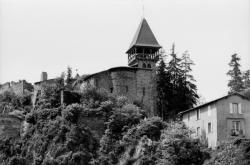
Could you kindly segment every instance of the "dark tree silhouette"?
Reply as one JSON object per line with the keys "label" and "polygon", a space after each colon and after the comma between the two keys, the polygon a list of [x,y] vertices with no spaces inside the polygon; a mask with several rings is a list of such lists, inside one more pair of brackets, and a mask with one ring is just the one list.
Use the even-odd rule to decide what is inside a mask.
{"label": "dark tree silhouette", "polygon": [[230,79],[228,83],[229,91],[228,93],[240,92],[242,91],[244,87],[243,88],[242,74],[240,69],[240,65],[241,66],[239,62],[240,62],[240,58],[237,54],[233,54],[231,57],[231,61],[230,61],[229,65],[231,69],[227,72],[227,75],[230,76]]}

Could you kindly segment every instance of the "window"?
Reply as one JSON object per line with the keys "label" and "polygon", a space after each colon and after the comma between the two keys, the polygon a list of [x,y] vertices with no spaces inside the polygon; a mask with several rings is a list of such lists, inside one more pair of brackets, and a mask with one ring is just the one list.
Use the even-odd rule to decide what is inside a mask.
{"label": "window", "polygon": [[197,127],[197,136],[199,137],[201,135],[200,131],[200,127]]}
{"label": "window", "polygon": [[233,103],[232,105],[233,109],[233,113],[236,114],[240,113],[239,112],[238,103]]}
{"label": "window", "polygon": [[208,106],[208,116],[211,116],[211,113],[212,111],[210,106]]}
{"label": "window", "polygon": [[149,64],[146,66],[149,68],[151,68],[151,65]]}
{"label": "window", "polygon": [[230,113],[235,114],[242,114],[241,109],[241,104],[237,103],[231,103],[230,106]]}
{"label": "window", "polygon": [[113,88],[110,88],[110,93],[113,93]]}
{"label": "window", "polygon": [[201,119],[200,118],[200,109],[198,109],[197,112],[197,120]]}
{"label": "window", "polygon": [[146,64],[144,62],[142,66],[144,68],[146,68]]}
{"label": "window", "polygon": [[240,121],[232,121],[232,125],[231,134],[233,136],[239,136],[237,135],[242,134],[241,126],[240,123],[241,125]]}
{"label": "window", "polygon": [[126,92],[128,92],[128,86],[124,87],[126,88]]}
{"label": "window", "polygon": [[145,87],[142,88],[143,92],[142,90],[143,93],[143,96],[145,96]]}
{"label": "window", "polygon": [[210,121],[208,124],[208,133],[211,133],[212,131],[212,126]]}

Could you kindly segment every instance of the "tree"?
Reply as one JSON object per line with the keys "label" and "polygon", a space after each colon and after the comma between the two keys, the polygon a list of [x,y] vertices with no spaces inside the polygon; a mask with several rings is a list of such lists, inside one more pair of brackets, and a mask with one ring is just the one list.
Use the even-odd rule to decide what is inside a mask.
{"label": "tree", "polygon": [[172,51],[170,55],[171,59],[168,66],[167,67],[167,72],[170,76],[171,88],[172,91],[168,93],[169,107],[172,111],[171,116],[171,118],[175,118],[178,113],[184,110],[191,108],[196,104],[197,100],[199,97],[197,93],[197,88],[195,84],[195,80],[191,72],[192,71],[191,66],[194,65],[193,61],[191,60],[189,55],[187,51],[183,54],[182,58],[177,57],[174,44],[173,43],[172,50]]}
{"label": "tree", "polygon": [[242,72],[241,74],[240,66],[241,66],[239,62],[240,60],[240,56],[239,58],[237,54],[233,54],[231,57],[231,61],[230,61],[229,65],[231,69],[227,72],[227,75],[230,76],[230,79],[228,83],[229,91],[228,93],[241,92],[243,89]]}
{"label": "tree", "polygon": [[184,84],[183,77],[184,74],[182,69],[181,58],[177,57],[177,55],[175,51],[175,46],[173,43],[171,52],[172,51],[170,55],[171,59],[168,66],[167,67],[167,71],[170,76],[171,87],[171,91],[168,97],[169,103],[169,109],[171,109],[171,116],[170,114],[169,118],[175,118],[179,111],[183,110],[181,106],[182,102],[181,101],[183,96],[182,95],[181,91]]}
{"label": "tree", "polygon": [[167,90],[170,85],[170,82],[166,70],[166,65],[163,59],[161,59],[161,60],[158,67],[157,68],[157,89],[157,102],[158,116],[162,117],[163,121],[164,119],[165,113],[167,113],[166,110],[168,109],[167,106]]}
{"label": "tree", "polygon": [[194,63],[190,58],[190,56],[186,50],[183,54],[181,64],[183,72],[183,76],[184,76],[182,80],[183,80],[182,87],[180,87],[181,89],[182,98],[183,100],[181,101],[183,106],[181,109],[183,110],[191,108],[196,104],[199,97],[197,93],[197,87],[195,84],[195,80],[191,72],[192,71],[191,66],[195,64]]}
{"label": "tree", "polygon": [[180,111],[182,111],[193,107],[196,103],[199,97],[197,93],[197,88],[195,84],[195,80],[191,72],[192,71],[191,66],[195,64],[193,62],[190,58],[189,54],[186,51],[180,59],[175,52],[175,47],[173,43],[172,50],[170,56],[170,60],[167,66],[162,58],[157,68],[157,91],[158,97],[157,103],[158,115],[164,119],[162,120],[174,119]]}
{"label": "tree", "polygon": [[242,77],[244,86],[244,89],[250,88],[250,70],[248,70],[244,72]]}
{"label": "tree", "polygon": [[69,85],[71,84],[73,80],[72,73],[72,69],[69,65],[67,68],[66,80],[66,84]]}

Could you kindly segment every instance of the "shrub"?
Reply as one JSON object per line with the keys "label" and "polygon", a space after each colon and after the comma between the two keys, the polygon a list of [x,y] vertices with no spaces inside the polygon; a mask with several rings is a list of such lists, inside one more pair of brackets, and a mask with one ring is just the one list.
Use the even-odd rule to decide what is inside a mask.
{"label": "shrub", "polygon": [[64,110],[63,108],[62,114],[63,118],[68,121],[74,123],[76,123],[78,121],[78,117],[79,117],[81,110],[82,112],[82,107],[78,104],[74,104],[67,106]]}
{"label": "shrub", "polygon": [[23,158],[19,156],[15,156],[11,158],[9,162],[9,165],[27,165],[26,160]]}
{"label": "shrub", "polygon": [[190,138],[190,132],[184,124],[185,123],[179,122],[171,122],[173,123],[169,123],[168,127],[164,130],[161,136],[161,139],[157,151],[158,149],[159,155],[158,164],[161,165],[165,164],[180,165],[184,164],[187,165],[202,165],[205,160],[209,158],[209,154],[206,150],[206,149],[199,140],[193,139]]}
{"label": "shrub", "polygon": [[88,107],[95,108],[99,107],[100,103],[106,101],[110,99],[110,97],[107,92],[103,89],[99,89],[95,87],[91,86],[87,86],[81,93],[81,102],[88,105],[90,106]]}
{"label": "shrub", "polygon": [[250,163],[250,142],[249,140],[235,139],[236,140],[222,142],[217,148],[216,150],[212,151],[211,152],[211,159],[207,161],[204,165],[222,164],[241,165],[249,165]]}

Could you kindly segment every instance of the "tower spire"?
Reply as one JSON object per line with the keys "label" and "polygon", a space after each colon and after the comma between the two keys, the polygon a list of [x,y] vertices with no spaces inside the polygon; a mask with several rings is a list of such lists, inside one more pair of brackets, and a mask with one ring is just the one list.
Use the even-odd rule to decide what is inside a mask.
{"label": "tower spire", "polygon": [[126,53],[128,54],[128,65],[133,67],[146,68],[154,68],[157,61],[159,57],[159,50],[161,47],[155,37],[145,18],[142,18],[141,22],[130,45],[130,46]]}

